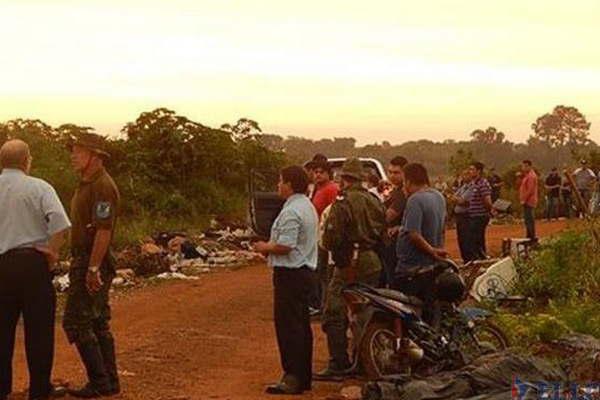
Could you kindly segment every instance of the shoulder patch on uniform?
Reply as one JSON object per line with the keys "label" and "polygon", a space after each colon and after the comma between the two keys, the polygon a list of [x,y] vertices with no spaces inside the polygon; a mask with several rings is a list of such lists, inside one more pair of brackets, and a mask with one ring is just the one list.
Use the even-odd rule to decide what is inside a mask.
{"label": "shoulder patch on uniform", "polygon": [[96,218],[101,219],[107,219],[111,217],[113,210],[112,211],[112,206],[110,202],[98,202],[95,208],[95,212]]}

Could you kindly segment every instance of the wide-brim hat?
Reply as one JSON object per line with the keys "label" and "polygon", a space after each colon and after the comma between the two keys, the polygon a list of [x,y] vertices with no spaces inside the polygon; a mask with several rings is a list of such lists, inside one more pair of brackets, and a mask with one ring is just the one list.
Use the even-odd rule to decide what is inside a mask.
{"label": "wide-brim hat", "polygon": [[78,146],[86,148],[106,158],[110,158],[110,155],[107,150],[106,139],[98,134],[90,133],[82,133],[68,143],[69,150],[72,150],[73,146]]}
{"label": "wide-brim hat", "polygon": [[361,161],[357,158],[349,158],[344,164],[339,174],[343,177],[347,177],[352,178],[356,180],[362,180],[364,173],[363,167]]}

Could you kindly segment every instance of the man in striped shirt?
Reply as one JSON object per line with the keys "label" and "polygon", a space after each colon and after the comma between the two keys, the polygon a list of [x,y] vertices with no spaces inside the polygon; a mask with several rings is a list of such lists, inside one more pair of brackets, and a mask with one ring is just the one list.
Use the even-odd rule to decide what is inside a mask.
{"label": "man in striped shirt", "polygon": [[485,232],[490,219],[490,215],[492,211],[492,202],[491,197],[492,193],[492,189],[488,181],[483,177],[484,165],[480,162],[473,162],[468,169],[472,178],[471,187],[471,191],[472,195],[468,207],[469,225],[470,223],[469,236],[467,241],[468,257],[471,260],[485,259],[487,257],[486,252],[486,245]]}

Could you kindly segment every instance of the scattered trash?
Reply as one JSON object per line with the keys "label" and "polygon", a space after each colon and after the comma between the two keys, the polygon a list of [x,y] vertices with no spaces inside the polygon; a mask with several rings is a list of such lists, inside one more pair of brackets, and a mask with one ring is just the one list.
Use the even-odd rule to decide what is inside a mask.
{"label": "scattered trash", "polygon": [[62,275],[56,276],[53,280],[53,285],[55,289],[59,292],[64,292],[68,289],[70,285],[70,281],[68,273]]}
{"label": "scattered trash", "polygon": [[157,279],[169,279],[190,280],[197,280],[200,278],[196,276],[189,276],[182,273],[176,272],[166,272],[160,274],[155,277]]}
{"label": "scattered trash", "polygon": [[[183,232],[159,232],[151,237],[147,237],[139,244],[129,246],[116,255],[117,272],[112,285],[118,287],[133,286],[143,278],[155,277],[159,279],[197,279],[197,275],[205,274],[216,268],[229,268],[238,267],[265,260],[262,255],[251,250],[251,241],[255,236],[252,230],[244,228],[238,225],[234,227],[223,227],[215,219],[211,223],[211,229],[200,235],[190,236]],[[57,291],[62,292],[68,290],[70,284],[68,273],[57,275],[53,280],[53,284]],[[69,271],[69,262],[61,262],[60,271]]]}
{"label": "scattered trash", "polygon": [[517,278],[517,272],[513,260],[508,256],[497,261],[487,268],[483,267],[479,275],[474,281],[469,293],[475,300],[480,301],[483,299],[501,299],[507,297]]}

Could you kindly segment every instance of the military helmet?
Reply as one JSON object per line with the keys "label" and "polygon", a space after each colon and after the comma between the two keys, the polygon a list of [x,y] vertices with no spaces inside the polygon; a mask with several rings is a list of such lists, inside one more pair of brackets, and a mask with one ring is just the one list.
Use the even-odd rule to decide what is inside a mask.
{"label": "military helmet", "polygon": [[341,170],[340,176],[345,177],[349,177],[358,180],[363,180],[363,167],[361,161],[357,158],[349,158],[344,164]]}
{"label": "military helmet", "polygon": [[104,137],[94,133],[82,133],[73,140],[69,142],[68,147],[71,150],[73,146],[77,145],[88,149],[108,159],[110,156],[106,149],[106,140]]}

